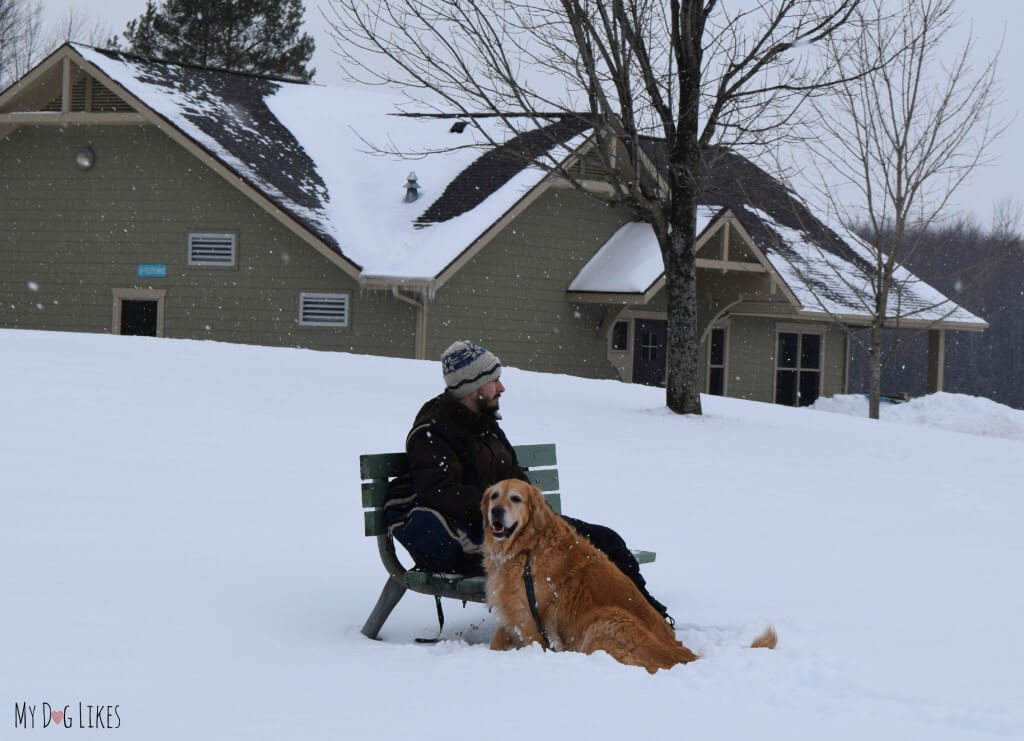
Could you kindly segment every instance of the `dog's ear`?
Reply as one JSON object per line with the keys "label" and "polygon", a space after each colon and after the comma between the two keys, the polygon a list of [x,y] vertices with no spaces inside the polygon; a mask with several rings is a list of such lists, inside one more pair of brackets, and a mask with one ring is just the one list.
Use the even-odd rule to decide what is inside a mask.
{"label": "dog's ear", "polygon": [[541,490],[534,485],[528,485],[527,492],[528,509],[531,518],[537,518],[538,522],[544,522],[550,510]]}
{"label": "dog's ear", "polygon": [[486,529],[488,523],[489,513],[489,506],[490,496],[494,487],[493,486],[485,488],[480,505],[484,525]]}

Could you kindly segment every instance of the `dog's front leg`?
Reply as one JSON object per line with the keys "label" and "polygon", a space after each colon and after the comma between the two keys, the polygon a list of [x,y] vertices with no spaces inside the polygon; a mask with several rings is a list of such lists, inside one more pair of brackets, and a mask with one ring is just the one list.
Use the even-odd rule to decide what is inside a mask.
{"label": "dog's front leg", "polygon": [[499,624],[494,633],[490,645],[491,650],[507,650],[520,647],[521,643],[512,631],[507,630],[503,624]]}

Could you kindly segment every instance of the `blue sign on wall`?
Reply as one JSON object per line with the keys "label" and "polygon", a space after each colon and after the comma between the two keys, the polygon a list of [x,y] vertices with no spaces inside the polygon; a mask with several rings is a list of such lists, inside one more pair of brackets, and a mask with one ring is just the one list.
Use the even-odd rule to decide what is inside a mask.
{"label": "blue sign on wall", "polygon": [[166,264],[138,264],[137,273],[137,277],[154,278],[164,278],[167,274],[167,268]]}

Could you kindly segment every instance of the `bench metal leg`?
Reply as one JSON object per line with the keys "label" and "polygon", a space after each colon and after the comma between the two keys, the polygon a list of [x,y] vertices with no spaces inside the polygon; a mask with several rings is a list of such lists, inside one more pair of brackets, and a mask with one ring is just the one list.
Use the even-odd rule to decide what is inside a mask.
{"label": "bench metal leg", "polygon": [[394,608],[407,590],[405,586],[394,579],[389,577],[377,602],[364,625],[361,632],[370,639],[376,639],[379,632]]}

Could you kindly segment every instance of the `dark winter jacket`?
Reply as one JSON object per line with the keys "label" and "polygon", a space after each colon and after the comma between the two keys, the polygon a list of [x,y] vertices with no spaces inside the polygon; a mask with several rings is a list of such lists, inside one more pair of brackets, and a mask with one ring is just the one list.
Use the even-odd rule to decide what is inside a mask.
{"label": "dark winter jacket", "polygon": [[493,416],[477,414],[448,394],[444,393],[427,402],[418,413],[406,441],[413,485],[420,505],[435,509],[456,522],[481,523],[481,501],[484,489],[494,483],[507,478],[528,479],[519,465],[512,447]]}

